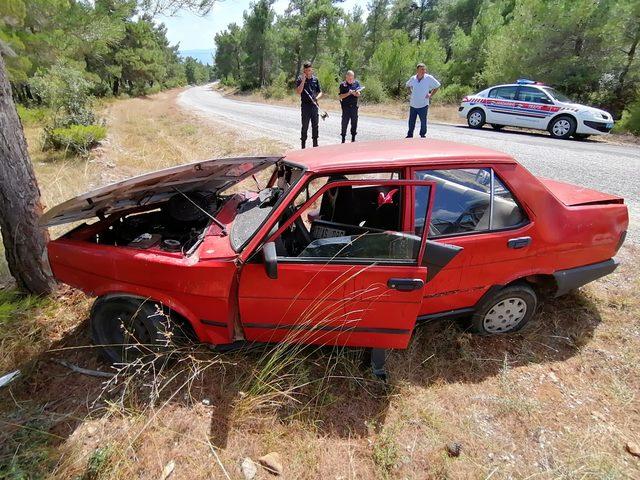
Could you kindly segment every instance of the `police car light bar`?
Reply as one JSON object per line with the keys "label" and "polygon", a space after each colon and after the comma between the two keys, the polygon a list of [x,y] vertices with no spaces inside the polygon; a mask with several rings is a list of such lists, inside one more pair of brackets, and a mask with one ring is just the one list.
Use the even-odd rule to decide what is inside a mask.
{"label": "police car light bar", "polygon": [[527,79],[517,79],[516,82],[516,84],[525,85],[530,85],[534,84],[539,85],[543,85],[543,83]]}

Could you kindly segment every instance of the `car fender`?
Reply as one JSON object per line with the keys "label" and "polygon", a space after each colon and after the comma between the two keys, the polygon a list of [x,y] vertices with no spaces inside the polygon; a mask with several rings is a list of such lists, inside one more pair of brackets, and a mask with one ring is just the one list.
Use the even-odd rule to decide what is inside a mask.
{"label": "car fender", "polygon": [[574,113],[566,111],[567,110],[560,110],[554,115],[550,118],[544,127],[545,130],[548,130],[553,120],[561,116],[568,116],[572,118],[576,123],[576,125],[579,125],[580,123]]}
{"label": "car fender", "polygon": [[137,286],[133,287],[129,285],[115,283],[106,285],[92,292],[96,296],[103,299],[120,296],[139,299],[145,301],[152,301],[160,303],[174,311],[188,321],[196,334],[200,338],[206,338],[199,333],[203,330],[203,326],[195,314],[185,305],[177,301],[172,297],[160,291]]}

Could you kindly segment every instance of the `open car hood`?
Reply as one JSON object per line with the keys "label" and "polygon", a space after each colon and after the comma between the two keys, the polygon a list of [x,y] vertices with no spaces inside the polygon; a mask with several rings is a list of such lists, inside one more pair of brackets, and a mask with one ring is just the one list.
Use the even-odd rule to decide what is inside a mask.
{"label": "open car hood", "polygon": [[141,175],[82,194],[46,211],[40,219],[40,224],[44,226],[52,226],[125,211],[142,206],[147,206],[163,202],[176,193],[203,190],[215,192],[234,184],[270,164],[274,164],[283,157],[245,157],[216,159],[181,165]]}

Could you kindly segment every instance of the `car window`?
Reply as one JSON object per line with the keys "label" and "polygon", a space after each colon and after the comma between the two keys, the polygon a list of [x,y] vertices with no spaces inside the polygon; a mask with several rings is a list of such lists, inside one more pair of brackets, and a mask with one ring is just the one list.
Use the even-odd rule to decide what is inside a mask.
{"label": "car window", "polygon": [[506,86],[502,87],[497,87],[490,90],[489,95],[490,98],[513,100],[516,98],[517,86]]}
{"label": "car window", "polygon": [[[465,234],[510,228],[521,224],[526,220],[526,216],[504,183],[488,168],[472,169],[423,170],[416,172],[416,179],[434,181],[436,185],[435,195],[428,232],[428,238],[443,236]],[[427,191],[417,186],[415,198],[415,233],[421,235],[425,221],[423,206],[428,200]],[[493,196],[491,192],[492,175],[493,177]]]}
{"label": "car window", "polygon": [[521,87],[518,96],[518,100],[526,102],[548,104],[552,103],[551,99],[544,92],[539,89],[532,87]]}
{"label": "car window", "polygon": [[[402,231],[402,215],[404,192],[404,186],[372,185],[343,185],[326,190],[316,201],[306,206],[297,206],[295,201],[284,213],[279,222],[280,226],[301,208],[305,208],[299,217],[275,239],[278,259],[315,262],[319,261],[324,262],[351,260],[380,262],[385,263],[416,263],[422,238],[413,232]],[[345,180],[344,176],[334,176],[315,179],[325,184]]]}

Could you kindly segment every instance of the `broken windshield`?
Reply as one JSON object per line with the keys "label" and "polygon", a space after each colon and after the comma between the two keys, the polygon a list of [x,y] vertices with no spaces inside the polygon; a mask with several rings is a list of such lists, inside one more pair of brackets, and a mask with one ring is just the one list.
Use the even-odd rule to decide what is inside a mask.
{"label": "broken windshield", "polygon": [[227,192],[242,192],[247,198],[239,206],[230,231],[230,240],[232,248],[237,252],[241,250],[244,246],[255,234],[268,217],[275,207],[297,181],[301,178],[303,171],[300,167],[282,162],[279,162],[244,180],[238,184],[227,190]]}

